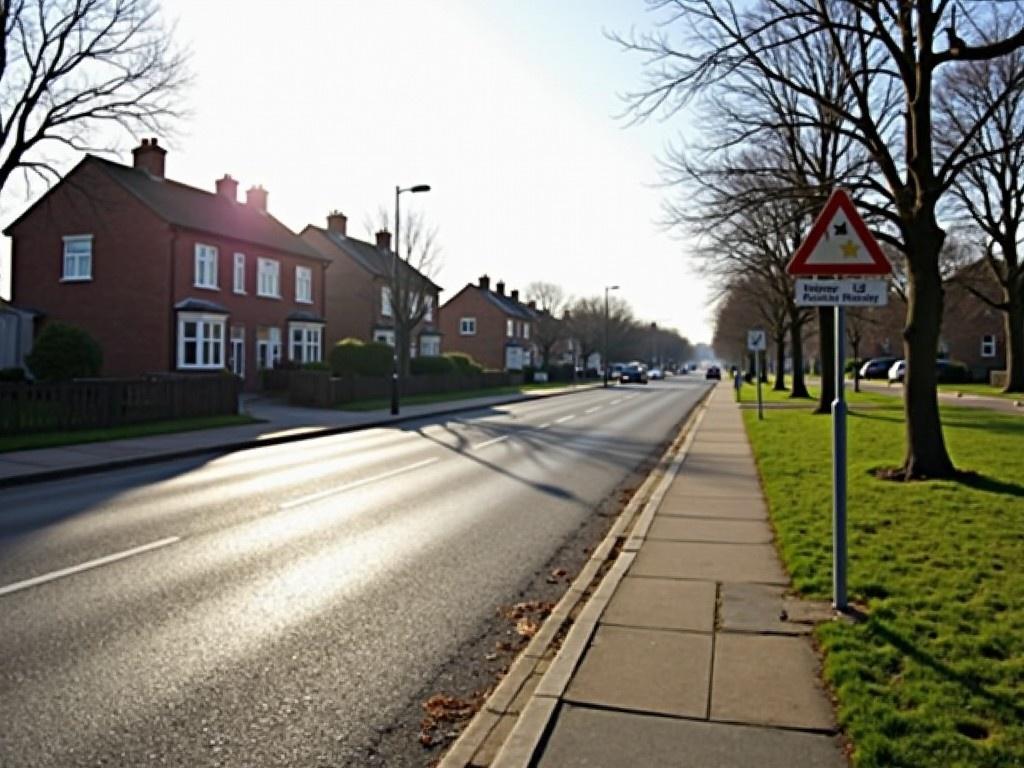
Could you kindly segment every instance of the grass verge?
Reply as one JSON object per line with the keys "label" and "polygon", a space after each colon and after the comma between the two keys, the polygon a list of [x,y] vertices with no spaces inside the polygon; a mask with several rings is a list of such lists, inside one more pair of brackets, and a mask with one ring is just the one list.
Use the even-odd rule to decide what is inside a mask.
{"label": "grass verge", "polygon": [[34,433],[0,436],[0,453],[21,450],[38,449],[150,436],[173,433],[242,425],[258,422],[260,420],[244,415],[228,415],[223,416],[163,421],[113,428],[60,432]]}
{"label": "grass verge", "polygon": [[978,395],[1014,400],[1024,400],[1024,394],[1020,393],[1005,393],[999,388],[983,383],[963,383],[959,384],[941,383],[937,385],[940,392],[947,393],[961,392],[965,394]]}
{"label": "grass verge", "polygon": [[[566,388],[572,386],[558,382],[550,382],[524,385],[419,395],[403,396],[400,401],[402,405],[419,405],[455,401],[474,398],[521,394],[545,390]],[[354,412],[361,412],[385,409],[390,408],[390,399],[378,398],[378,399],[355,401],[338,406],[338,410]]]}
{"label": "grass verge", "polygon": [[[850,599],[866,605],[867,620],[856,624],[837,622],[820,626],[816,635],[825,652],[825,675],[838,697],[840,723],[853,742],[855,766],[877,768],[1004,767],[1024,765],[1024,461],[1024,424],[1019,417],[974,409],[942,407],[945,438],[957,467],[978,474],[962,481],[933,481],[902,484],[876,479],[874,469],[896,466],[902,461],[904,424],[901,403],[883,395],[851,397],[848,482]],[[755,450],[781,552],[798,591],[810,597],[829,598],[831,591],[831,494],[830,419],[804,410],[771,410],[761,422],[753,409],[743,414]]]}

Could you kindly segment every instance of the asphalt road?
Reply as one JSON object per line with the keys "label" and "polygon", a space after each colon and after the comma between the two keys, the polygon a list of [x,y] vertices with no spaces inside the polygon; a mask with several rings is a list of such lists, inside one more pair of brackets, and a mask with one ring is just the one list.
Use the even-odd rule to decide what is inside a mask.
{"label": "asphalt road", "polygon": [[415,693],[518,589],[685,416],[706,389],[703,380],[681,377],[648,385],[610,388],[210,458],[185,460],[0,491],[0,766],[360,766],[366,745],[402,711]]}

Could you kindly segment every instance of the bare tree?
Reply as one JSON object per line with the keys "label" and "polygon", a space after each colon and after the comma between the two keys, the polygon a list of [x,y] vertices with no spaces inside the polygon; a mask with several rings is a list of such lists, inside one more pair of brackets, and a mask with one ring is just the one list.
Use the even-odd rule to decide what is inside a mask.
{"label": "bare tree", "polygon": [[[971,157],[969,145],[994,110],[988,110],[966,128],[964,141],[938,157],[933,134],[933,92],[940,68],[951,63],[993,60],[1024,46],[1024,28],[1018,27],[999,39],[978,34],[992,31],[995,2],[972,3],[969,36],[983,40],[970,45],[956,27],[955,5],[947,0],[880,2],[873,0],[764,0],[743,3],[736,0],[648,0],[649,8],[668,13],[662,27],[650,34],[618,39],[621,43],[650,57],[646,87],[631,96],[632,113],[640,120],[659,112],[677,110],[696,94],[725,92],[749,72],[796,94],[818,109],[799,113],[809,126],[832,120],[841,134],[860,144],[871,158],[873,174],[860,180],[860,204],[881,222],[879,235],[905,252],[911,281],[904,340],[908,369],[905,387],[906,451],[899,477],[948,477],[956,474],[942,435],[936,388],[936,365],[943,299],[939,260],[946,234],[937,217],[940,200]],[[849,101],[831,99],[798,71],[781,65],[772,53],[810,39],[826,41]]]}
{"label": "bare tree", "polygon": [[553,283],[538,281],[527,285],[524,294],[527,300],[535,302],[538,315],[534,325],[533,339],[540,352],[543,368],[548,369],[550,362],[551,353],[556,344],[565,337],[565,324],[561,317],[567,302],[565,294],[561,287]]}
{"label": "bare tree", "polygon": [[48,184],[60,178],[59,162],[54,158],[62,150],[102,152],[113,151],[117,133],[132,135],[142,130],[167,135],[182,113],[181,96],[190,79],[184,54],[175,49],[169,32],[160,21],[157,3],[147,0],[0,0],[3,34],[0,44],[0,190],[5,189],[13,173],[22,172],[29,187],[33,179]]}
{"label": "bare tree", "polygon": [[[1007,392],[1024,392],[1024,247],[1024,50],[1017,50],[1002,59],[973,63],[956,71],[947,79],[939,101],[939,144],[951,147],[967,139],[976,159],[967,165],[952,186],[958,209],[977,230],[984,249],[984,260],[992,287],[975,283],[976,270],[958,269],[958,282],[979,299],[1003,314],[1006,343]],[[973,135],[966,133],[982,114],[989,116]]]}
{"label": "bare tree", "polygon": [[[599,297],[577,299],[571,307],[569,327],[574,339],[578,342],[581,358],[585,362],[594,352],[604,353],[606,339],[609,359],[637,349],[635,343],[638,335],[638,327],[628,303],[616,297],[610,297],[608,304],[608,313],[606,318],[604,298]],[[602,365],[607,366],[609,360],[602,360]]]}

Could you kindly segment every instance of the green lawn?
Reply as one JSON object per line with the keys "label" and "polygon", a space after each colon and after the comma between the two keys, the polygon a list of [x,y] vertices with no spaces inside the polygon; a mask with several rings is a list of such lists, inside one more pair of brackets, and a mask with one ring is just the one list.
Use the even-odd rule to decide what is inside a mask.
{"label": "green lawn", "polygon": [[50,432],[0,436],[0,453],[19,450],[37,449],[165,434],[248,424],[260,421],[251,417],[242,415],[223,416],[154,422],[115,428],[59,432]]}
{"label": "green lawn", "polygon": [[1004,398],[1014,400],[1024,400],[1024,394],[1020,393],[1005,393],[1000,389],[984,383],[968,383],[956,384],[942,383],[938,385],[939,391],[949,393],[961,391],[965,394],[980,395]]}
{"label": "green lawn", "polygon": [[[400,405],[418,405],[454,401],[473,398],[504,395],[525,394],[538,391],[571,387],[571,384],[564,382],[548,382],[543,383],[460,391],[401,397]],[[338,406],[338,410],[356,412],[360,412],[386,409],[390,407],[390,399],[371,399],[351,402]],[[579,387],[594,382],[580,382]]]}
{"label": "green lawn", "polygon": [[[898,483],[874,478],[874,469],[899,465],[903,451],[903,404],[881,395],[852,397],[849,424],[849,589],[851,601],[866,605],[867,620],[858,624],[836,622],[820,626],[816,635],[825,652],[825,673],[838,698],[840,723],[853,742],[856,766],[924,768],[1024,766],[1024,451],[1024,419],[982,410],[942,407],[945,439],[957,467],[979,473],[969,480]],[[756,452],[780,548],[797,590],[810,597],[827,598],[831,595],[831,494],[830,417],[812,415],[808,409],[772,409],[758,422],[756,410],[744,409],[744,418]]]}

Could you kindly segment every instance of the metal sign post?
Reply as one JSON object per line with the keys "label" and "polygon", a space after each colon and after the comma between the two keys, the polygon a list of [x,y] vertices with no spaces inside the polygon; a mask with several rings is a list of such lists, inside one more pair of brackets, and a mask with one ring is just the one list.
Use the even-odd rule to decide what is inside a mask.
{"label": "metal sign post", "polygon": [[758,411],[758,416],[759,420],[763,420],[763,408],[761,374],[761,352],[765,351],[767,347],[767,337],[765,331],[761,330],[748,330],[748,350],[753,352],[755,356],[755,369]]}
{"label": "metal sign post", "polygon": [[847,550],[846,540],[847,462],[847,445],[846,424],[847,410],[844,375],[845,364],[844,343],[845,307],[839,304],[835,309],[835,398],[832,404],[833,430],[833,579],[834,607],[841,612],[847,608],[846,582]]}
{"label": "metal sign post", "polygon": [[755,371],[757,386],[758,419],[763,421],[763,407],[762,392],[761,369],[761,354],[758,350],[755,354]]}

